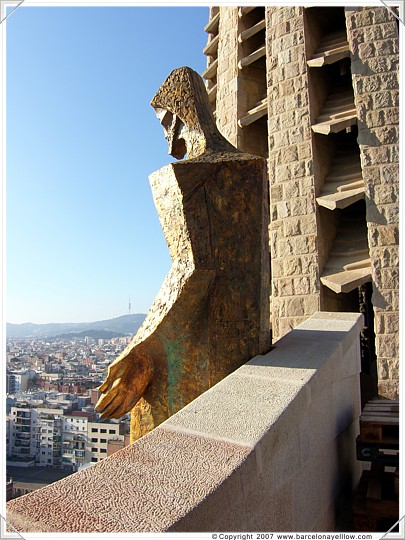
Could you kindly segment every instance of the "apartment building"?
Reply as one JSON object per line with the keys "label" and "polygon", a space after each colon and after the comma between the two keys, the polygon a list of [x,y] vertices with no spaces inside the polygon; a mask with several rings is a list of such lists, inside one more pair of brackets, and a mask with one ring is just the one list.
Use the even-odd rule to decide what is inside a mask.
{"label": "apartment building", "polygon": [[7,456],[10,455],[10,426],[11,422],[10,417],[7,413],[6,420],[6,452]]}
{"label": "apartment building", "polygon": [[57,411],[44,409],[44,410],[39,409],[37,413],[36,438],[36,465],[56,468],[60,468],[62,463],[62,411]]}
{"label": "apartment building", "polygon": [[29,373],[25,371],[21,372],[17,371],[7,371],[6,378],[6,390],[8,394],[13,394],[26,391],[28,389]]}
{"label": "apartment building", "polygon": [[124,422],[112,421],[97,421],[97,416],[94,412],[78,411],[69,412],[61,408],[53,408],[39,407],[26,403],[16,404],[11,410],[7,418],[7,461],[11,464],[22,463],[46,467],[61,469],[74,472],[84,465],[100,461],[112,452],[115,444],[118,448],[129,444],[129,440],[124,438],[126,428]]}
{"label": "apartment building", "polygon": [[130,444],[130,433],[125,433],[123,437],[120,434],[117,438],[113,439],[110,439],[107,444],[107,457],[121,450]]}
{"label": "apartment building", "polygon": [[91,455],[89,449],[89,435],[88,437],[89,422],[96,420],[96,415],[93,413],[79,411],[75,411],[71,413],[64,415],[62,432],[63,440],[62,463],[62,468],[66,470],[76,471],[82,466],[91,461]]}
{"label": "apartment building", "polygon": [[108,448],[112,441],[116,442],[118,440],[124,440],[124,435],[125,431],[124,424],[117,421],[110,420],[110,421],[89,422],[88,426],[89,442],[89,448],[91,455],[90,462],[96,463],[108,456]]}
{"label": "apartment building", "polygon": [[9,418],[10,422],[9,433],[9,455],[16,460],[22,461],[35,460],[37,452],[37,410],[27,405],[19,407],[12,407]]}

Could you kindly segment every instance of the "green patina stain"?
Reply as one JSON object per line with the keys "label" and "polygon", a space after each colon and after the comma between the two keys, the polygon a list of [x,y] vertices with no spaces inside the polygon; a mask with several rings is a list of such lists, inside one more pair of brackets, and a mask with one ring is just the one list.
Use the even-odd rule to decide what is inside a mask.
{"label": "green patina stain", "polygon": [[172,414],[183,407],[183,399],[181,391],[181,385],[183,376],[184,360],[184,351],[180,340],[169,341],[167,340],[164,344],[167,360],[167,376],[168,406],[169,414]]}

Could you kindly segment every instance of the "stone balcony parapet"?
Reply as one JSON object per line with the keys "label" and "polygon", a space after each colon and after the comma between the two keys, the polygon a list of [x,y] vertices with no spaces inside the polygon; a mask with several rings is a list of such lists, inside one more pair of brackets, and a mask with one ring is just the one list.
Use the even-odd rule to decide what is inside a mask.
{"label": "stone balcony parapet", "polygon": [[20,532],[91,533],[242,531],[325,531],[334,529],[336,499],[347,482],[356,482],[360,472],[354,451],[360,411],[359,371],[360,367],[359,334],[363,324],[361,315],[353,313],[322,313],[316,314],[278,341],[268,354],[255,357],[141,439],[98,463],[55,483],[7,503],[7,521]]}

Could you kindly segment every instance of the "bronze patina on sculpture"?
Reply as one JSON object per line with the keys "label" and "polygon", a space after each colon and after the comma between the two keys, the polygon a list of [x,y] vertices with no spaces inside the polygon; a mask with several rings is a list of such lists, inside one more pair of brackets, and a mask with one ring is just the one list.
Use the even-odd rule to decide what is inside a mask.
{"label": "bronze patina on sculpture", "polygon": [[239,152],[218,132],[201,76],[185,66],[173,71],[163,84],[151,102],[164,129],[170,154],[178,160],[188,154],[185,160],[170,164],[150,175],[150,181],[155,202],[172,261],[172,266],[142,325],[130,344],[109,367],[106,381],[100,386],[101,396],[96,407],[102,418],[119,418],[131,410],[131,440],[135,440],[170,416],[252,357],[268,349],[268,263],[264,216],[266,202],[263,159]]}

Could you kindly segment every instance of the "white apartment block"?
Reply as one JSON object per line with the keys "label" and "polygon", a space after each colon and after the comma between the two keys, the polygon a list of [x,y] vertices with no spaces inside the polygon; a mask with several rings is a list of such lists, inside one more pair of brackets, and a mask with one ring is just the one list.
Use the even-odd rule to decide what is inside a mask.
{"label": "white apartment block", "polygon": [[109,441],[120,439],[124,440],[124,424],[112,421],[100,421],[98,422],[89,422],[88,426],[89,442],[89,448],[91,455],[90,462],[96,463],[107,457],[107,447]]}
{"label": "white apartment block", "polygon": [[74,472],[86,464],[98,462],[108,456],[108,445],[110,441],[124,441],[125,425],[116,421],[96,421],[96,416],[94,412],[75,411],[69,414],[64,414],[62,409],[34,407],[27,404],[22,404],[12,407],[7,424],[7,455],[9,461],[23,464],[34,461],[37,466],[65,469]]}
{"label": "white apartment block", "polygon": [[29,373],[27,372],[8,371],[6,376],[7,382],[7,394],[13,394],[26,391],[28,387]]}
{"label": "white apartment block", "polygon": [[26,407],[11,407],[10,417],[9,448],[10,457],[22,460],[30,458],[35,458],[37,451],[36,445],[37,443],[36,437],[37,423],[37,409]]}
{"label": "white apartment block", "polygon": [[6,452],[7,456],[10,455],[10,433],[11,427],[10,429],[11,421],[10,416],[7,415],[6,420]]}
{"label": "white apartment block", "polygon": [[37,443],[36,448],[36,462],[38,466],[60,468],[62,463],[62,410],[59,414],[52,412],[45,412],[46,408],[43,411],[39,408],[37,418],[37,434],[36,439]]}
{"label": "white apartment block", "polygon": [[63,416],[63,441],[62,464],[62,468],[68,470],[77,471],[82,466],[91,461],[91,457],[89,449],[89,443],[88,428],[89,420],[95,420],[95,414],[77,411]]}

